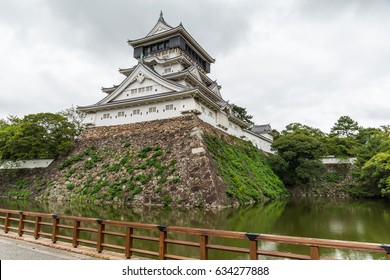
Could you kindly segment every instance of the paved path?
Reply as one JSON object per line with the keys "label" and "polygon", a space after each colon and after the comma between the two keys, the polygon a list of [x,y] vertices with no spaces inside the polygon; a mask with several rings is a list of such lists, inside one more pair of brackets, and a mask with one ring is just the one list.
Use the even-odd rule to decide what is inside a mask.
{"label": "paved path", "polygon": [[0,236],[0,260],[77,260],[88,259],[90,260],[95,258],[88,256],[67,251],[48,247],[21,240]]}

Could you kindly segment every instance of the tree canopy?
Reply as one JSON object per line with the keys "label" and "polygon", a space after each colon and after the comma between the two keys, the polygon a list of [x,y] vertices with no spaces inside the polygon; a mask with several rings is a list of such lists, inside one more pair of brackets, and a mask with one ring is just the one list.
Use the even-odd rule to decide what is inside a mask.
{"label": "tree canopy", "polygon": [[12,117],[0,122],[0,160],[25,160],[34,159],[55,158],[67,152],[70,148],[77,133],[76,128],[74,123],[70,122],[63,116],[59,114],[48,113],[29,114],[22,118]]}
{"label": "tree canopy", "polygon": [[297,123],[292,123],[286,126],[284,130],[275,133],[276,137],[272,145],[275,154],[270,156],[270,162],[275,172],[287,186],[291,187],[297,185],[309,185],[324,175],[324,166],[322,165],[321,158],[326,155],[332,155],[338,157],[355,157],[356,160],[352,167],[349,182],[350,186],[349,191],[353,194],[358,196],[373,197],[386,197],[390,198],[390,126],[388,125],[377,128],[363,128],[355,121],[347,116],[341,116],[331,129],[329,135],[318,129]]}
{"label": "tree canopy", "polygon": [[295,123],[287,126],[280,136],[273,142],[272,147],[275,151],[275,155],[271,157],[270,161],[276,173],[286,185],[291,187],[296,185],[309,183],[310,182],[318,177],[321,171],[322,166],[321,157],[325,155],[325,145],[319,139],[313,136],[322,136],[321,132],[312,128]]}
{"label": "tree canopy", "polygon": [[250,124],[254,124],[254,122],[252,120],[253,116],[248,114],[247,110],[245,108],[238,106],[234,104],[232,104],[232,110],[235,116],[240,119]]}

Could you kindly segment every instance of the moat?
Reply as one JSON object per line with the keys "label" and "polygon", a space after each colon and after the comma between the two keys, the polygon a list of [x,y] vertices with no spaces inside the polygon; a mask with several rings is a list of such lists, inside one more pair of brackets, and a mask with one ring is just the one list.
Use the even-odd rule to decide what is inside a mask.
{"label": "moat", "polygon": [[[173,209],[158,207],[139,207],[135,208],[91,205],[82,204],[78,205],[51,205],[29,201],[0,199],[0,207],[3,208],[68,215],[91,217],[114,220],[131,221],[212,229],[220,229],[237,231],[319,238],[379,243],[390,243],[390,235],[387,231],[390,227],[390,205],[385,201],[363,200],[345,200],[324,198],[320,199],[302,199],[292,198],[287,200],[275,201],[262,205],[256,205],[246,207],[209,210],[195,208],[189,209]],[[385,258],[381,255],[372,255],[364,252],[333,250],[324,249],[321,253],[324,257],[348,259],[370,259]],[[302,249],[294,246],[270,243],[260,244],[269,250],[268,246],[275,246],[271,249],[301,253],[308,253]],[[228,259],[241,258],[232,253],[213,252],[215,259]]]}

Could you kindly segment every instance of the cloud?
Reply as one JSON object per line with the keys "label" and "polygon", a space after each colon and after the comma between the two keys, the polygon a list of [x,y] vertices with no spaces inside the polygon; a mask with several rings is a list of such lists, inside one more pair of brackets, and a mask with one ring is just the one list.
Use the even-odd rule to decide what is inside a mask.
{"label": "cloud", "polygon": [[123,78],[116,69],[134,66],[133,50],[125,41],[143,37],[155,24],[162,9],[166,21],[174,27],[181,22],[191,34],[216,60],[216,64],[212,65],[210,76],[221,84],[223,98],[246,108],[258,123],[269,123],[278,130],[292,122],[300,122],[327,131],[341,115],[349,115],[363,125],[378,126],[389,122],[390,105],[388,101],[390,69],[390,2],[385,0],[364,1],[360,0],[283,0],[268,1],[200,0],[195,2],[171,0],[132,1],[118,0],[107,1],[51,0],[32,0],[6,1],[0,0],[0,32],[2,36],[0,47],[0,82],[2,89],[0,96],[0,119],[9,114],[16,115],[45,111],[58,111],[69,107],[73,104],[84,105],[95,103],[104,96],[100,91],[100,87],[119,83]]}

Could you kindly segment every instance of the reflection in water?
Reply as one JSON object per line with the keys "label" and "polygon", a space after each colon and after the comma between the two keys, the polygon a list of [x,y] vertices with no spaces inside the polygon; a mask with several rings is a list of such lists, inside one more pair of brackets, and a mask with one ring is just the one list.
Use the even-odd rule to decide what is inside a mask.
{"label": "reflection in water", "polygon": [[[130,221],[200,228],[230,230],[237,231],[332,239],[380,243],[390,243],[390,235],[387,231],[390,227],[390,205],[384,201],[311,199],[292,199],[270,202],[264,205],[257,205],[237,208],[219,209],[172,209],[156,207],[135,207],[88,205],[83,204],[75,205],[54,205],[42,204],[29,201],[5,200],[0,200],[0,207],[20,210],[108,219],[113,220]],[[321,255],[332,258],[362,259],[379,258],[385,258],[380,254],[371,256],[367,253],[341,250],[321,249]],[[264,242],[259,245],[262,249],[308,254],[309,248]],[[179,246],[168,246],[172,253],[192,257],[198,257],[198,250]],[[223,259],[245,258],[247,257],[239,254],[210,250],[210,258]],[[222,245],[239,246],[247,247],[247,241],[242,240],[210,239],[211,242]],[[197,241],[197,237],[191,237],[178,235],[171,237]],[[145,242],[139,245],[146,249],[157,245]],[[123,241],[113,241],[120,245]]]}

